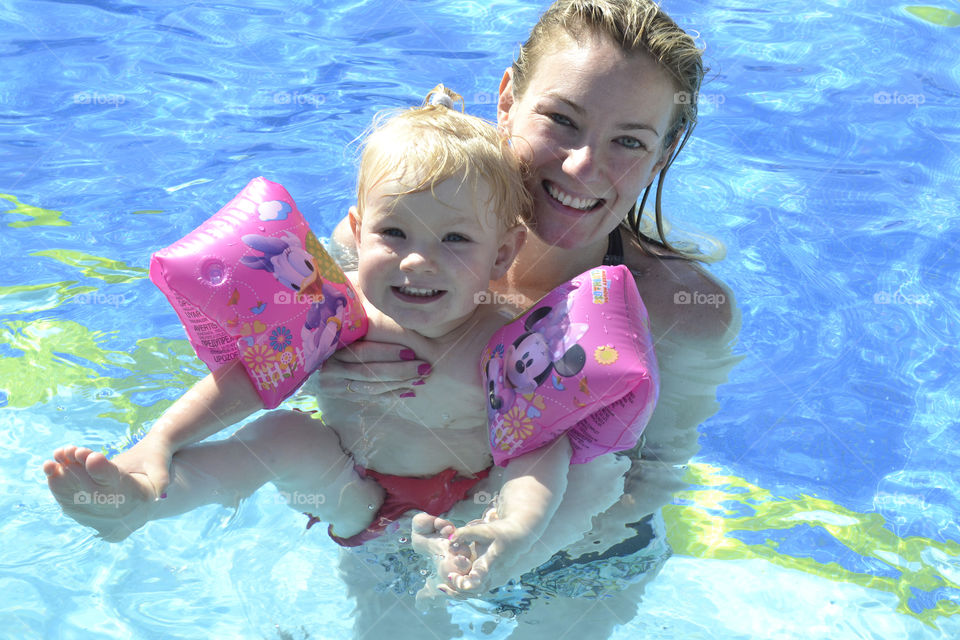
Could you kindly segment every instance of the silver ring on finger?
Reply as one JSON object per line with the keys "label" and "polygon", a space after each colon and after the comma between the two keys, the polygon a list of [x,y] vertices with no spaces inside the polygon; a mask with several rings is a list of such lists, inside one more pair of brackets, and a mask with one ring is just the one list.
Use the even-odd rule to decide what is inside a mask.
{"label": "silver ring on finger", "polygon": [[356,393],[356,390],[352,388],[352,380],[348,380],[346,384],[346,391],[349,393]]}

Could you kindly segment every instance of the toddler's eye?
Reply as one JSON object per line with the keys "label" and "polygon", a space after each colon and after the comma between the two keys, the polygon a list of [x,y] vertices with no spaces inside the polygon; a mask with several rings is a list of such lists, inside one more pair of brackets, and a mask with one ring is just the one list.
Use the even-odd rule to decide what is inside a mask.
{"label": "toddler's eye", "polygon": [[443,242],[469,242],[469,238],[459,233],[447,233],[443,238]]}
{"label": "toddler's eye", "polygon": [[401,229],[397,228],[388,228],[380,231],[379,233],[384,236],[391,237],[401,238],[405,238],[405,234]]}

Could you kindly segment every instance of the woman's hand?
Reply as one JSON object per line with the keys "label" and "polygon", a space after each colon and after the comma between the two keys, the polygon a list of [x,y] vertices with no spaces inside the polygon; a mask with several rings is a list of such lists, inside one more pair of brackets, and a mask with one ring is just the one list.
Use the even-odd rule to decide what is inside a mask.
{"label": "woman's hand", "polygon": [[412,350],[397,344],[360,340],[334,353],[315,374],[322,391],[327,397],[346,398],[356,394],[367,396],[413,397],[418,386],[423,384],[430,370],[430,364],[418,359]]}

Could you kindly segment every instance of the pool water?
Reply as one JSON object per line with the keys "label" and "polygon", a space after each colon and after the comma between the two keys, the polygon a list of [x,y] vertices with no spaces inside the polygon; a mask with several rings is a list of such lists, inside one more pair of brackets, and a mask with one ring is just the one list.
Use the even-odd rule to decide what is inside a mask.
{"label": "pool water", "polygon": [[[301,530],[303,523],[269,487],[234,510],[212,506],[185,517],[150,524],[120,545],[102,543],[64,517],[47,491],[40,465],[55,447],[71,442],[98,447],[117,446],[204,374],[169,306],[146,277],[149,254],[186,234],[258,174],[283,183],[322,235],[353,203],[355,139],[381,109],[412,105],[441,80],[465,96],[469,112],[492,118],[500,74],[546,2],[403,1],[311,2],[11,2],[0,6],[0,257],[0,481],[0,538],[0,636],[15,638],[347,638],[353,605],[335,572],[338,551],[325,536]],[[683,27],[701,32],[711,73],[701,96],[701,123],[670,177],[664,206],[676,226],[714,234],[728,245],[728,257],[711,269],[734,290],[744,318],[737,351],[745,357],[718,392],[720,411],[701,427],[700,450],[687,469],[689,488],[678,493],[658,521],[672,553],[610,638],[954,638],[960,636],[960,386],[958,310],[960,145],[959,28],[948,26],[960,8],[954,0],[932,0],[939,12],[864,1],[664,2]],[[452,610],[466,637],[507,637],[517,622],[508,616],[461,604]]]}

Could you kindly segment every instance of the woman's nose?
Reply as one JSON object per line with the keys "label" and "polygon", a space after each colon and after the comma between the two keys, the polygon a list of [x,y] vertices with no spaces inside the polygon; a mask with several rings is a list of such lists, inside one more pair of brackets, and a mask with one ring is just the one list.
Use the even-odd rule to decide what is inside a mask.
{"label": "woman's nose", "polygon": [[566,157],[563,163],[563,171],[569,175],[577,177],[583,181],[587,181],[595,177],[599,171],[600,166],[599,163],[600,159],[595,146],[585,143],[579,146],[568,149]]}

